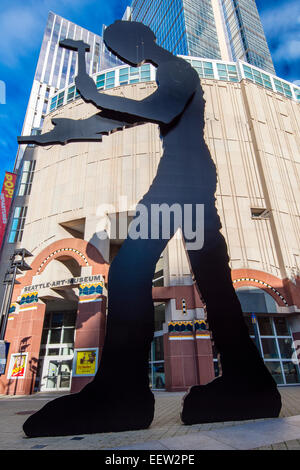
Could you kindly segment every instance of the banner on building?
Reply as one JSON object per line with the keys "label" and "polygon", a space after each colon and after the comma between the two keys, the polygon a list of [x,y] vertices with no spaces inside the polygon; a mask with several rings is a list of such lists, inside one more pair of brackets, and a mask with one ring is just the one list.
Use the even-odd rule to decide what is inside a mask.
{"label": "banner on building", "polygon": [[3,340],[1,340],[0,343],[0,376],[4,374],[5,372],[6,365],[9,347],[10,343],[7,342]]}
{"label": "banner on building", "polygon": [[16,379],[25,378],[26,369],[27,363],[28,353],[17,353],[11,355],[9,368],[7,378],[10,379]]}
{"label": "banner on building", "polygon": [[10,208],[15,187],[17,175],[13,173],[6,172],[2,189],[0,196],[0,248],[1,248],[5,232],[6,227],[8,220],[9,212]]}
{"label": "banner on building", "polygon": [[93,376],[96,374],[98,361],[98,348],[86,348],[84,349],[75,349],[74,353],[73,370],[73,376]]}

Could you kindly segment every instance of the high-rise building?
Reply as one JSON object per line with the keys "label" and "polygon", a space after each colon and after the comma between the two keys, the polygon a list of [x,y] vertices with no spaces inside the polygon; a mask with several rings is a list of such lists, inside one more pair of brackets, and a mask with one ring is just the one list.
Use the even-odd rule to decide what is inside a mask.
{"label": "high-rise building", "polygon": [[133,0],[131,8],[131,19],[135,21],[139,21],[147,25],[153,30],[156,35],[158,44],[175,54],[188,55],[220,59],[221,55],[218,41],[214,15],[212,7],[211,0],[168,0],[164,1],[158,0]]}
{"label": "high-rise building", "polygon": [[[30,195],[15,197],[9,241],[22,239],[21,244],[6,243],[6,258],[12,246],[26,248],[32,255],[27,261],[31,269],[19,277],[14,289],[5,339],[11,344],[6,372],[0,379],[0,394],[27,394],[37,391],[78,391],[91,380],[102,352],[106,318],[105,305],[107,293],[105,288],[109,266],[121,246],[125,236],[119,228],[130,221],[133,209],[152,183],[163,151],[156,123],[147,123],[103,136],[102,142],[80,142],[44,147],[27,147],[23,159],[24,169],[36,162]],[[233,284],[241,302],[249,332],[278,385],[300,384],[300,370],[293,354],[293,345],[300,340],[299,213],[296,204],[300,197],[297,185],[299,153],[297,146],[300,88],[247,64],[186,57],[200,74],[206,100],[205,114],[205,138],[217,168],[218,178],[216,201],[231,260]],[[149,378],[153,389],[184,390],[196,383],[204,384],[220,374],[218,357],[205,321],[205,308],[194,285],[182,238],[175,235],[159,258],[153,281],[153,297],[155,304],[155,332],[149,360]],[[98,89],[106,93],[140,100],[152,94],[156,88],[154,67],[149,63],[137,68],[121,65],[92,75]],[[43,132],[50,130],[53,117],[79,119],[90,116],[98,110],[70,93],[71,83],[52,96],[53,107],[45,117]],[[14,365],[21,353],[25,362],[23,380],[14,381]],[[98,206],[104,204],[108,217],[103,225]],[[102,227],[106,227],[107,238],[97,236]],[[130,388],[131,363],[128,359],[128,384]],[[130,276],[131,263],[123,277]],[[5,261],[1,260],[0,270],[5,269]],[[91,364],[88,360],[89,355],[95,358]],[[135,295],[134,291],[127,290],[129,296]],[[58,105],[58,95],[64,104]],[[220,288],[216,282],[216,296]]]}
{"label": "high-rise building", "polygon": [[[59,42],[65,38],[80,39],[90,44],[90,51],[87,55],[87,72],[91,74],[120,63],[105,47],[101,37],[59,16],[52,12],[49,12],[48,18],[43,38],[37,66],[23,126],[22,135],[28,135],[39,132],[43,124],[44,117],[49,107],[49,99],[57,90],[65,88],[68,85],[73,83],[77,67],[77,53],[63,48],[59,47]],[[24,146],[20,146],[15,164],[15,170],[17,170],[21,161],[24,150]]]}
{"label": "high-rise building", "polygon": [[[80,39],[90,44],[90,51],[87,55],[87,72],[91,75],[105,69],[123,63],[109,52],[106,48],[101,37],[62,17],[52,12],[49,12],[33,82],[22,130],[22,135],[28,135],[40,133],[43,125],[45,115],[49,112],[62,106],[67,102],[79,97],[74,84],[74,78],[77,72],[77,53],[60,47],[59,42],[65,38]],[[8,260],[18,243],[22,243],[23,230],[26,219],[28,201],[30,196],[36,161],[34,159],[30,162],[23,159],[25,150],[34,151],[30,146],[20,145],[15,159],[14,170],[18,175],[10,219],[8,224],[9,230],[6,234],[1,255],[1,263],[4,270],[0,270],[2,278],[6,268]],[[1,282],[0,287],[0,299],[5,289]],[[57,92],[66,88],[66,94]],[[101,30],[101,24],[98,29]]]}
{"label": "high-rise building", "polygon": [[131,7],[131,20],[141,22],[149,26],[156,35],[158,44],[176,54],[180,54],[213,59],[234,60],[243,60],[264,70],[275,73],[272,60],[256,5],[255,0],[133,0]]}
{"label": "high-rise building", "polygon": [[241,60],[245,61],[271,73],[275,73],[275,71],[271,56],[260,19],[255,0],[221,0],[229,42],[233,60]]}
{"label": "high-rise building", "polygon": [[[133,209],[152,183],[162,154],[157,124],[147,123],[104,136],[102,142],[81,142],[46,147],[26,146],[19,169],[19,184],[13,204],[0,266],[0,281],[8,267],[10,256],[16,248],[25,248],[33,255],[26,260],[32,269],[17,277],[7,322],[6,339],[10,344],[7,368],[0,380],[0,394],[28,394],[37,391],[78,391],[91,380],[100,358],[105,334],[107,292],[105,288],[109,266],[125,239],[116,227],[124,226],[124,216],[129,223]],[[300,339],[300,257],[298,200],[299,160],[298,134],[300,88],[246,61],[241,49],[231,50],[221,3],[217,0],[207,0],[200,4],[212,6],[207,14],[199,8],[201,19],[191,35],[185,29],[187,24],[192,25],[193,18],[179,30],[180,21],[188,17],[186,11],[197,3],[136,0],[123,16],[124,21],[142,13],[142,5],[152,11],[152,27],[161,42],[170,37],[169,49],[181,54],[199,73],[206,100],[205,115],[205,138],[216,166],[218,175],[216,202],[231,260],[233,284],[240,300],[250,334],[278,385],[300,384],[300,370],[293,349]],[[153,280],[153,297],[155,304],[155,333],[149,359],[149,378],[153,389],[184,390],[196,383],[204,384],[220,374],[218,356],[206,323],[205,307],[194,284],[181,236],[171,239],[159,260]],[[89,41],[92,46],[87,68],[100,92],[141,100],[156,91],[156,68],[151,64],[133,67],[117,62],[104,50],[101,38],[55,15],[50,13],[24,127],[23,133],[50,131],[53,118],[81,119],[98,111],[81,99],[75,89],[76,59],[72,53],[58,48],[58,41],[66,34]],[[217,50],[215,58],[206,57],[206,51],[193,51],[191,37]],[[107,239],[98,236],[102,221],[98,211],[100,203],[106,206]],[[14,365],[22,354],[25,366],[21,380],[14,381]],[[201,40],[209,20],[206,38],[212,38],[210,31],[216,31],[215,41]],[[171,13],[175,5],[183,5],[175,19]],[[90,357],[95,359],[86,368],[81,366]],[[176,50],[170,49],[177,34]],[[233,31],[233,16],[227,19]],[[131,276],[129,264],[125,276]],[[110,224],[115,221],[115,234]],[[0,303],[3,294],[0,282]],[[128,379],[131,372],[128,360]]]}

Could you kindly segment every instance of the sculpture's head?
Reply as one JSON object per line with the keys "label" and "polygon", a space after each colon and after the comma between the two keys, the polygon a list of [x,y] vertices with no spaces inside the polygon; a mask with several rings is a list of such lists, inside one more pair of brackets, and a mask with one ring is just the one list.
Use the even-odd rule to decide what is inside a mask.
{"label": "sculpture's head", "polygon": [[104,41],[107,48],[125,62],[133,66],[139,66],[146,60],[151,61],[151,52],[156,46],[156,37],[150,28],[139,22],[125,21],[118,20],[104,30]]}

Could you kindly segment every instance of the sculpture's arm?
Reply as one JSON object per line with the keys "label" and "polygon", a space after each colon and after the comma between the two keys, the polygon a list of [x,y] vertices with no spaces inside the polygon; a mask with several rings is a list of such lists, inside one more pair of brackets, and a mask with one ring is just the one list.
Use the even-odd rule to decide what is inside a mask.
{"label": "sculpture's arm", "polygon": [[185,65],[182,60],[176,60],[171,62],[168,70],[168,63],[161,67],[161,71],[157,78],[159,83],[158,89],[148,97],[140,101],[117,96],[113,96],[98,92],[96,85],[93,79],[86,74],[80,74],[76,77],[75,81],[77,89],[84,100],[95,105],[97,108],[108,111],[112,111],[126,115],[134,116],[142,120],[168,124],[180,114],[195,91],[199,81],[197,73],[190,67]]}
{"label": "sculpture's arm", "polygon": [[22,136],[18,137],[18,144],[33,144],[45,146],[52,144],[59,144],[63,145],[69,142],[84,141],[102,141],[102,134],[107,134],[112,131],[126,127],[130,123],[109,119],[107,119],[100,114],[96,114],[87,119],[77,120],[62,118],[55,118],[51,120],[54,125],[54,128],[48,132],[40,135]]}

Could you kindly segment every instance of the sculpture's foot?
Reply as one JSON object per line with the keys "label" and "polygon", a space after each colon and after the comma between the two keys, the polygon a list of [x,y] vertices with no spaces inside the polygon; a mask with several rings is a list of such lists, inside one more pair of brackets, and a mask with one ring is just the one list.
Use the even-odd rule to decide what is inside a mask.
{"label": "sculpture's foot", "polygon": [[28,437],[37,437],[71,435],[122,431],[144,429],[149,427],[153,419],[154,413],[154,396],[150,390],[139,391],[133,390],[129,393],[120,387],[118,393],[114,390],[113,392],[106,390],[104,394],[99,391],[83,391],[79,393],[68,395],[55,399],[48,403],[40,410],[28,418],[23,426],[23,430]]}
{"label": "sculpture's foot", "polygon": [[183,423],[189,425],[202,423],[245,420],[278,417],[281,409],[281,397],[275,385],[255,383],[246,383],[240,384],[218,376],[218,378],[204,386],[192,386],[183,399],[183,407],[181,417]]}

